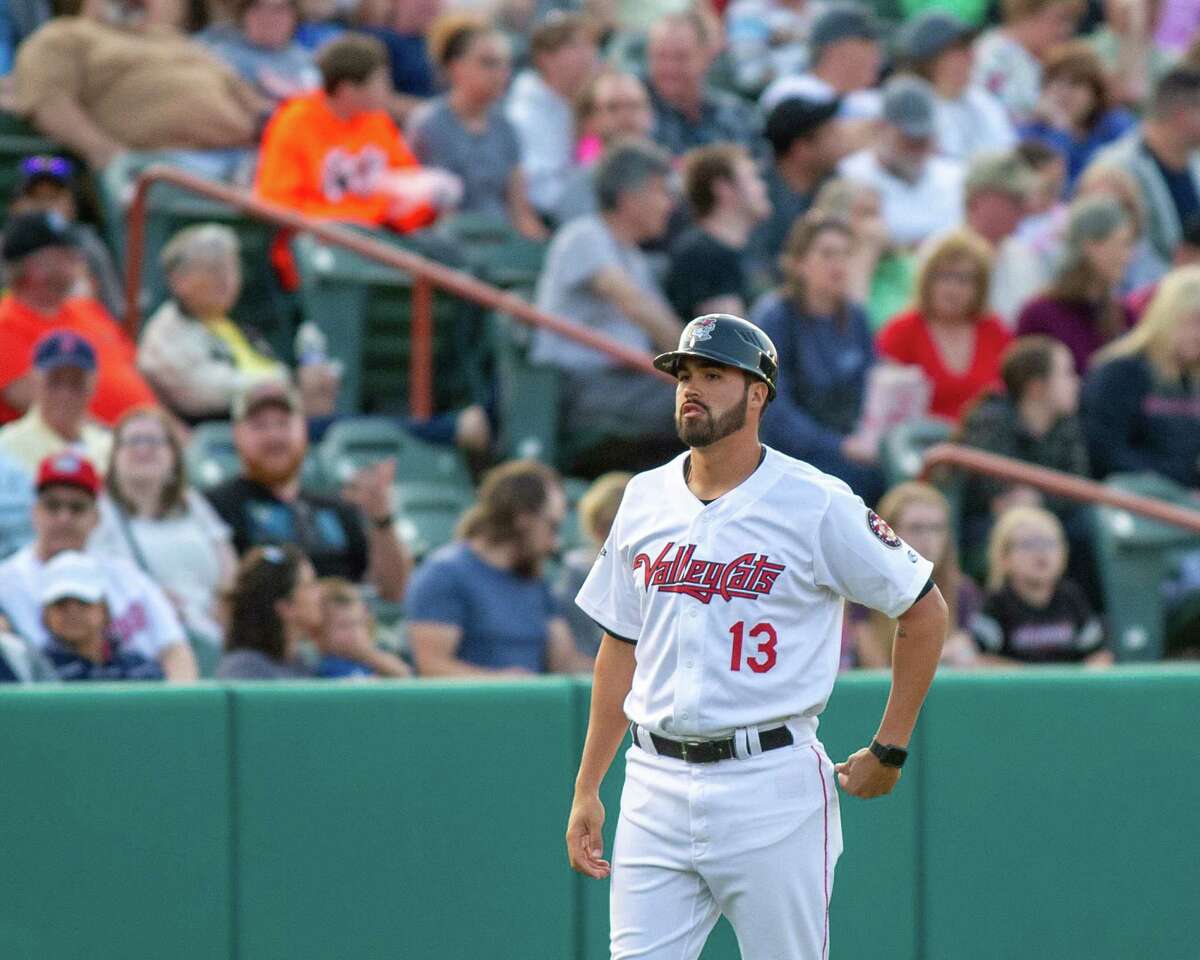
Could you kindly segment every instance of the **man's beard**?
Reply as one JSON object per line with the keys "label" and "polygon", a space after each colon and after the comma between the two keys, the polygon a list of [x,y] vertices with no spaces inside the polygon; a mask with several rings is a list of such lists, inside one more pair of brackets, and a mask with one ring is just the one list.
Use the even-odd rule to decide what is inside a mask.
{"label": "man's beard", "polygon": [[685,420],[680,414],[676,414],[676,428],[679,439],[689,448],[701,448],[709,446],[739,430],[745,425],[748,406],[748,384],[742,402],[732,407],[715,419],[706,407],[704,417],[699,420]]}
{"label": "man's beard", "polygon": [[518,541],[518,546],[511,570],[514,575],[521,579],[534,580],[541,577],[544,565],[544,558],[533,551],[523,542]]}
{"label": "man's beard", "polygon": [[285,484],[292,480],[300,473],[306,452],[302,447],[297,451],[280,467],[275,466],[275,461],[243,459],[243,471],[246,478],[271,488]]}

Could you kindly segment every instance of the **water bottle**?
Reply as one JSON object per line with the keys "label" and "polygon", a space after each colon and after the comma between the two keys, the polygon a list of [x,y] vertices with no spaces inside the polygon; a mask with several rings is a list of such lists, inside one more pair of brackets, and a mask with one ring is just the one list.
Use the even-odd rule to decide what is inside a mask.
{"label": "water bottle", "polygon": [[[295,336],[294,349],[297,365],[301,367],[312,365],[330,363],[327,335],[312,321],[305,321],[300,324]],[[342,364],[336,361],[331,364],[336,375],[341,375]]]}

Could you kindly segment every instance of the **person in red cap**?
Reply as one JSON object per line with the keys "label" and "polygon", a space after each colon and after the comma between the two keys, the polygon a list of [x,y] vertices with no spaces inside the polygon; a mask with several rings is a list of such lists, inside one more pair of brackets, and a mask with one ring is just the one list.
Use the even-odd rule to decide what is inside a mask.
{"label": "person in red cap", "polygon": [[[98,522],[97,499],[102,484],[90,460],[68,450],[43,459],[36,475],[36,498],[32,512],[35,540],[0,565],[0,606],[18,633],[44,652],[51,640],[42,618],[41,598],[47,562],[64,551],[83,551]],[[132,563],[116,557],[106,557],[103,565],[112,636],[121,649],[157,661],[168,681],[189,682],[198,678],[197,665],[177,615],[163,591]]]}
{"label": "person in red cap", "polygon": [[136,346],[97,300],[77,295],[84,265],[76,229],[57,214],[41,212],[17,216],[8,223],[0,250],[11,286],[0,302],[0,423],[16,419],[32,403],[32,365],[34,346],[46,333],[67,329],[88,340],[96,353],[96,388],[89,410],[96,419],[109,426],[130,408],[156,404],[156,396],[136,368]]}

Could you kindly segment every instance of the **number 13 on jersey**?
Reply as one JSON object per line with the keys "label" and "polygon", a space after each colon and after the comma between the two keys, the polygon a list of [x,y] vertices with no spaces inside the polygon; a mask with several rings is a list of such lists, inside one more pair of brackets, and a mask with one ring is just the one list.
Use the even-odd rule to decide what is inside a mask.
{"label": "number 13 on jersey", "polygon": [[778,637],[775,629],[769,622],[761,622],[749,628],[748,635],[752,642],[758,640],[755,655],[743,657],[743,648],[747,633],[745,621],[739,621],[729,628],[732,639],[730,669],[736,672],[741,670],[743,663],[756,673],[767,673],[777,664],[777,645]]}

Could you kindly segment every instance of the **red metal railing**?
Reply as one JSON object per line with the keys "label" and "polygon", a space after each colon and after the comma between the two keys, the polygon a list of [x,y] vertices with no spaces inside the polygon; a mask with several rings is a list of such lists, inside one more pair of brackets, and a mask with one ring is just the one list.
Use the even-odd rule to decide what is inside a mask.
{"label": "red metal railing", "polygon": [[1200,533],[1200,511],[1110,487],[1094,481],[953,443],[941,443],[931,447],[924,454],[922,477],[926,479],[936,467],[945,466],[981,473],[1018,484],[1031,486],[1050,494],[1074,500],[1117,508],[1196,533]]}
{"label": "red metal railing", "polygon": [[663,375],[654,369],[650,355],[615,342],[583,326],[539,310],[523,300],[460,271],[332,222],[320,221],[260,199],[244,191],[211,182],[171,167],[157,165],[148,168],[137,177],[127,219],[126,327],[135,338],[140,326],[140,287],[144,256],[145,228],[149,191],[155,183],[169,183],[199,196],[225,204],[250,216],[286,230],[309,233],[329,245],[345,248],[365,258],[409,274],[413,279],[410,366],[410,413],[419,419],[433,413],[433,290],[440,290],[490,309],[499,310],[528,325],[542,328],[606,354],[625,367]]}

